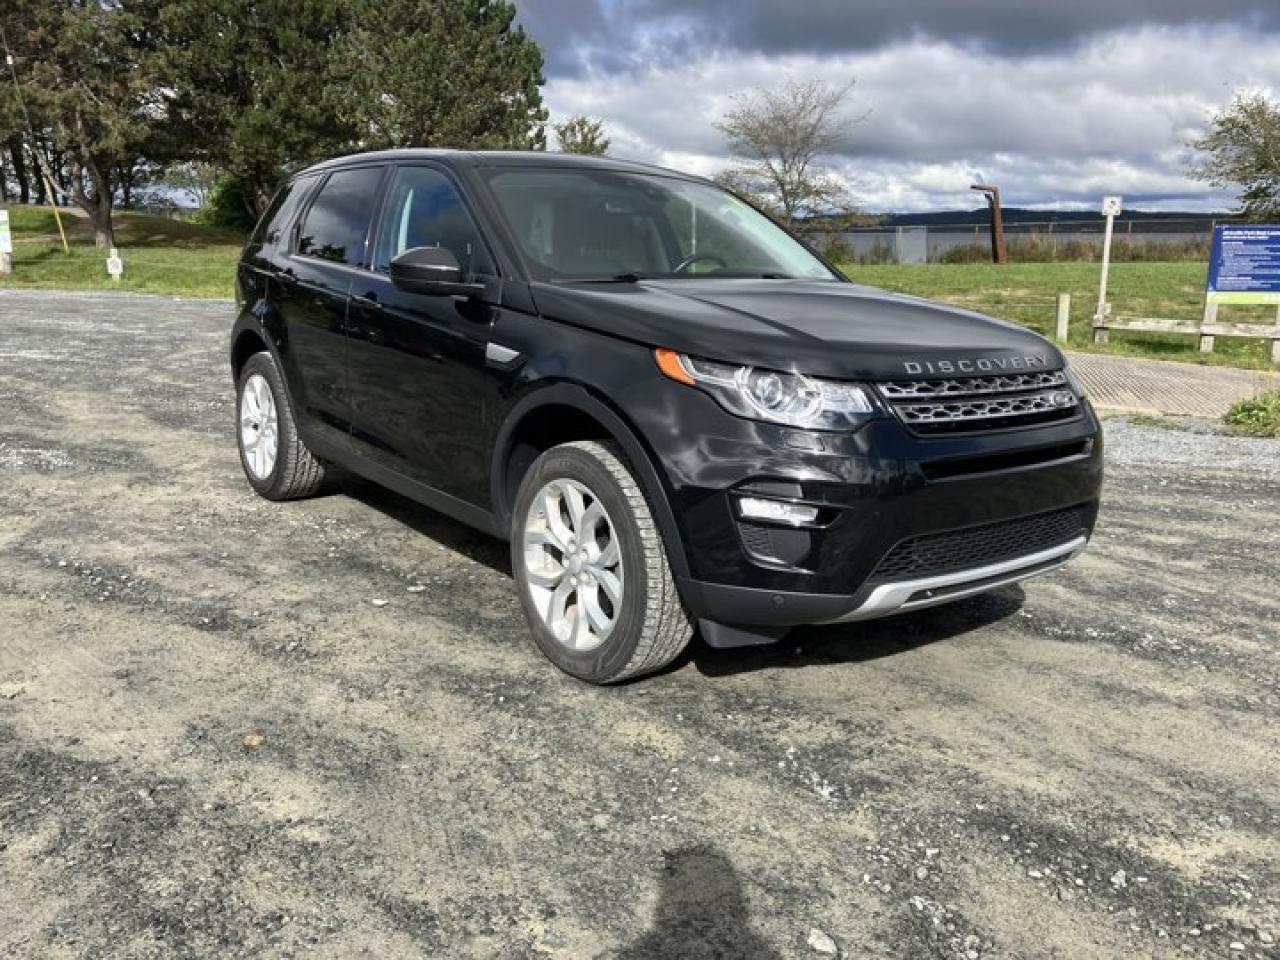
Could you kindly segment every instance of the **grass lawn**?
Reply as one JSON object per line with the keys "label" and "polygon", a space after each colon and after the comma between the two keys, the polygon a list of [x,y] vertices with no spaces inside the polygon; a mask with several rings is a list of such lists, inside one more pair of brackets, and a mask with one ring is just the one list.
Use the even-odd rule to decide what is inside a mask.
{"label": "grass lawn", "polygon": [[[0,279],[0,287],[33,287],[91,290],[124,290],[185,297],[232,297],[235,263],[243,240],[238,235],[192,223],[126,211],[117,215],[117,241],[125,261],[125,277],[117,284],[106,275],[104,255],[95,249],[88,221],[65,210],[64,217],[72,247],[71,257],[62,254],[52,213],[47,207],[9,206],[16,258],[14,274]],[[1219,337],[1214,354],[1199,354],[1194,336],[1113,332],[1108,347],[1095,348],[1091,342],[1090,319],[1096,302],[1099,265],[1082,262],[1010,264],[1001,268],[990,264],[870,265],[848,265],[844,271],[857,282],[944,301],[1020,323],[1047,335],[1052,331],[1059,291],[1072,294],[1071,347],[1084,350],[1268,369],[1270,341]],[[1116,314],[1196,321],[1201,316],[1207,266],[1196,262],[1114,263],[1109,296]],[[1227,322],[1274,322],[1275,308],[1225,307],[1221,318]]]}
{"label": "grass lawn", "polygon": [[51,208],[12,205],[8,206],[14,243],[14,274],[0,277],[0,287],[48,288],[83,290],[119,290],[198,298],[232,297],[233,293],[234,267],[244,239],[236,234],[178,220],[132,212],[121,212],[116,215],[117,243],[125,263],[125,276],[117,283],[106,272],[105,253],[96,250],[89,221],[65,209],[61,213],[71,249],[70,257],[63,253]]}
{"label": "grass lawn", "polygon": [[[991,264],[847,265],[843,270],[855,282],[944,301],[1022,324],[1050,336],[1055,322],[1057,294],[1068,293],[1073,297],[1069,345],[1073,349],[1265,369],[1270,368],[1270,340],[1217,337],[1214,354],[1199,354],[1197,337],[1112,331],[1107,347],[1093,347],[1091,320],[1097,301],[1100,270],[1096,262],[1014,263],[1002,267]],[[1116,315],[1167,318],[1196,323],[1202,315],[1208,264],[1189,262],[1112,263],[1108,298]],[[1222,307],[1221,321],[1271,324],[1276,320],[1276,307]]]}

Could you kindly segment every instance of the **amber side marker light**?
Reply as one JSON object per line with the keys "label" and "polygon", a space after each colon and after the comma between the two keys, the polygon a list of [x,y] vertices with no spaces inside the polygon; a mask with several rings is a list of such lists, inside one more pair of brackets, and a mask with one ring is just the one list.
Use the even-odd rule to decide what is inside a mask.
{"label": "amber side marker light", "polygon": [[659,368],[664,375],[678,382],[688,385],[695,385],[696,381],[681,364],[678,353],[672,350],[664,348],[656,348],[654,352],[655,359]]}

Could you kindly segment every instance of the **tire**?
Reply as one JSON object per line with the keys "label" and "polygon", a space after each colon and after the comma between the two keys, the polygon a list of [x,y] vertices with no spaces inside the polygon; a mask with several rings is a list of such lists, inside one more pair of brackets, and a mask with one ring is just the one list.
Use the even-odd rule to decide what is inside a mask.
{"label": "tire", "polygon": [[[250,357],[242,368],[237,385],[236,432],[242,467],[251,486],[263,498],[278,501],[305,498],[315,494],[324,480],[326,465],[309,451],[299,436],[290,400],[278,368],[269,352],[259,352]],[[274,457],[264,455],[274,433]]]}
{"label": "tire", "polygon": [[[580,440],[547,450],[531,465],[520,484],[512,520],[512,565],[523,608],[539,648],[553,663],[572,676],[596,684],[614,683],[658,670],[676,658],[690,641],[694,628],[681,602],[669,567],[665,546],[642,490],[613,443]],[[581,531],[581,542],[564,534]],[[616,544],[617,565],[609,566],[614,550]]]}

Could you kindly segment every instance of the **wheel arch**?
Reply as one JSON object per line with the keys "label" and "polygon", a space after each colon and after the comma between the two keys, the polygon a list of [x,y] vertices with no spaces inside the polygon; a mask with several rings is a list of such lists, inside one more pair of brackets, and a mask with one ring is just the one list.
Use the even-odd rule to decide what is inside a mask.
{"label": "wheel arch", "polygon": [[527,469],[543,451],[561,443],[587,439],[612,440],[620,447],[643,490],[662,535],[671,569],[676,576],[688,576],[688,566],[681,535],[672,510],[666,488],[656,468],[653,456],[639,434],[614,407],[582,385],[559,383],[540,388],[522,398],[510,410],[496,438],[491,469],[491,486],[494,514],[500,529],[509,530],[516,492]]}
{"label": "wheel arch", "polygon": [[256,325],[242,325],[235,333],[232,340],[230,354],[230,360],[233,377],[237,382],[244,366],[250,357],[259,352],[272,352],[268,339]]}

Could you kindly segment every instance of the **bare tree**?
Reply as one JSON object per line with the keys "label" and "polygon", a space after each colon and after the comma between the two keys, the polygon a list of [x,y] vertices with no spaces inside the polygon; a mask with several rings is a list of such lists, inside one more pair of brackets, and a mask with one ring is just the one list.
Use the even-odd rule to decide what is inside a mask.
{"label": "bare tree", "polygon": [[1280,216],[1280,103],[1274,102],[1261,92],[1237,94],[1229,106],[1215,115],[1206,134],[1190,145],[1205,154],[1203,160],[1193,165],[1189,171],[1193,177],[1220,187],[1241,186],[1241,212],[1250,219],[1265,220]]}
{"label": "bare tree", "polygon": [[553,125],[561,152],[599,156],[606,155],[612,141],[605,135],[603,122],[584,115],[572,117],[561,123]]}
{"label": "bare tree", "polygon": [[715,126],[725,137],[739,164],[719,176],[720,182],[752,198],[790,225],[799,217],[852,212],[852,204],[840,179],[820,169],[820,159],[834,150],[844,140],[846,127],[860,123],[867,115],[847,120],[840,114],[856,82],[835,85],[820,81],[792,81],[777,90],[759,89],[735,98],[734,105]]}

